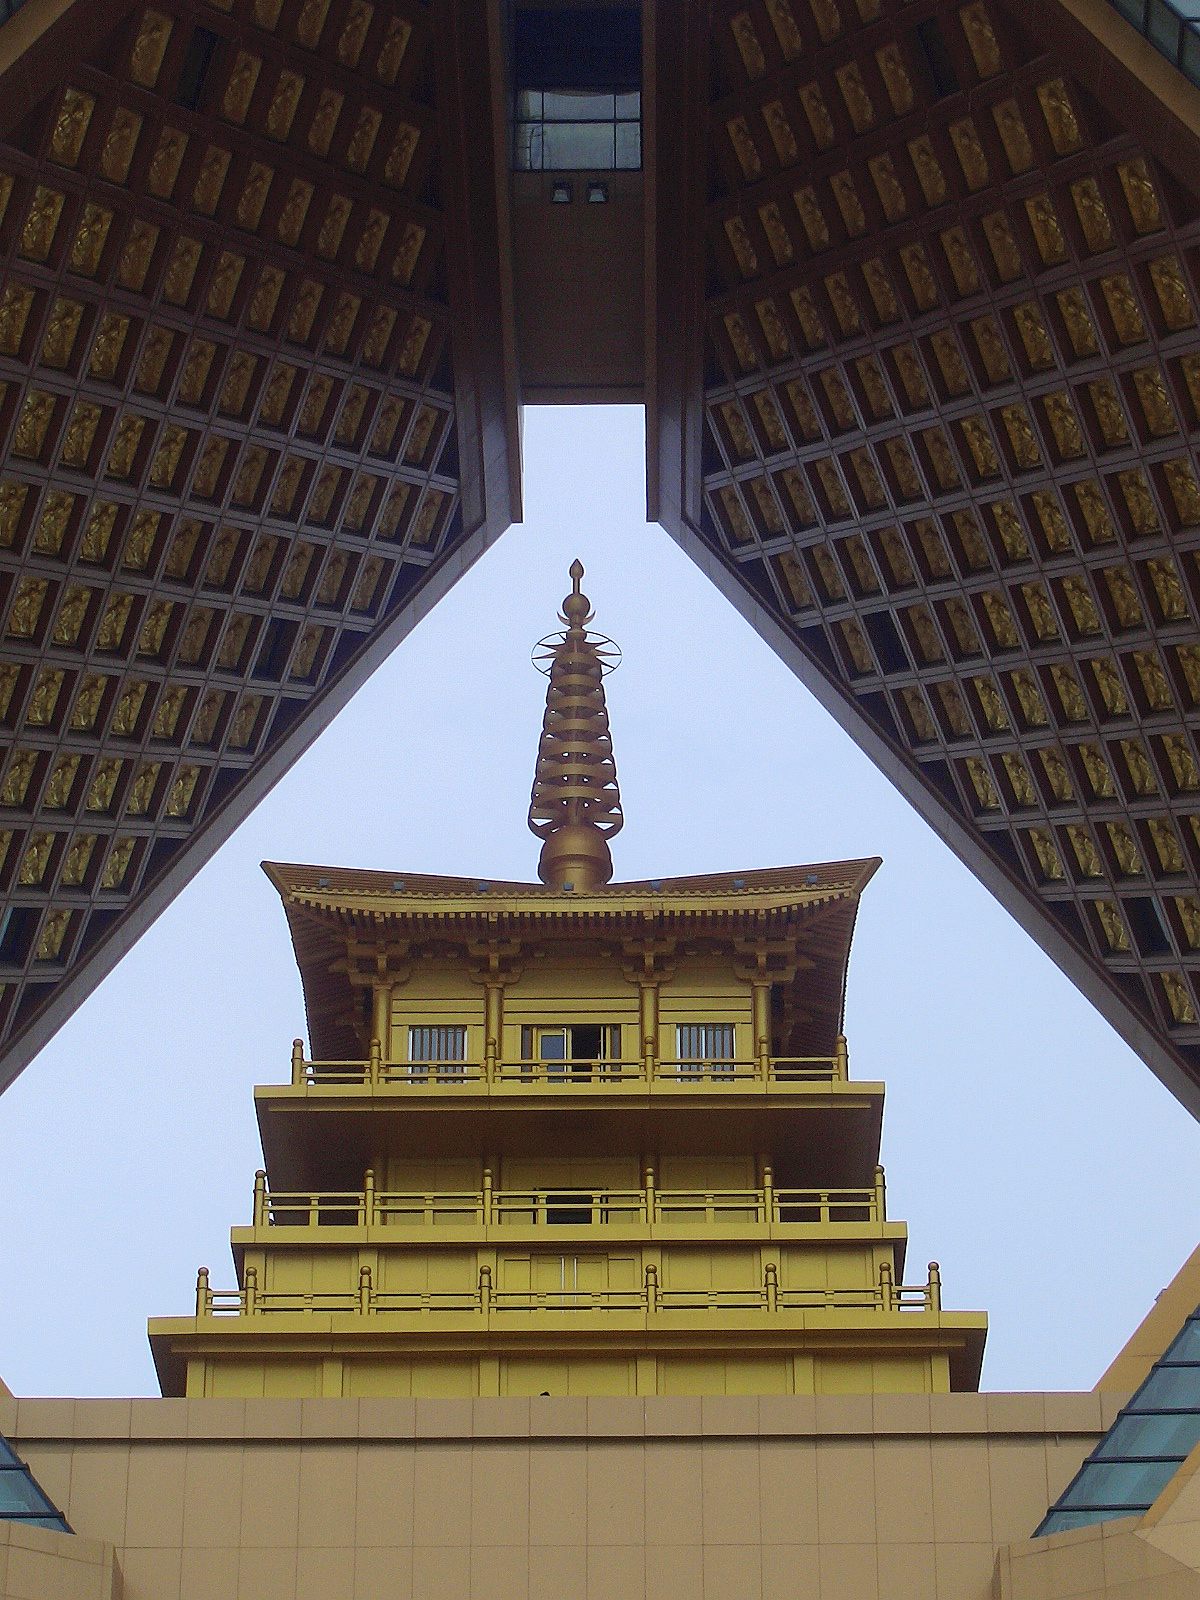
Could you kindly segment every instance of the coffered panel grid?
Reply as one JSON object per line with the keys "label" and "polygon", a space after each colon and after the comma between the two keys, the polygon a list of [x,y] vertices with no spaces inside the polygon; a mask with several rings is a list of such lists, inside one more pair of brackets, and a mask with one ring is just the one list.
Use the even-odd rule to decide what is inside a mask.
{"label": "coffered panel grid", "polygon": [[461,518],[428,13],[419,5],[376,0],[227,0],[207,6],[167,0],[132,12],[93,60],[78,61],[0,150],[0,706],[7,750],[0,774],[0,881],[7,909],[0,933],[0,1028],[18,1029],[202,825],[459,539]]}
{"label": "coffered panel grid", "polygon": [[994,4],[766,0],[715,8],[706,346],[702,533],[943,798],[1156,1030],[1184,1053],[1200,1047],[1200,629],[1200,486],[1193,449],[1200,434],[1197,203]]}

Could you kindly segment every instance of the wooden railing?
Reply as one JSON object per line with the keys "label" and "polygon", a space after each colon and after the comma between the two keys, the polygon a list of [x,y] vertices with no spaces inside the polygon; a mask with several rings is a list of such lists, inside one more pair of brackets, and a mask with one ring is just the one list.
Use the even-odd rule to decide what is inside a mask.
{"label": "wooden railing", "polygon": [[256,1174],[253,1205],[254,1227],[385,1226],[408,1227],[447,1226],[473,1227],[632,1224],[788,1224],[877,1223],[886,1220],[884,1170],[878,1167],[872,1188],[776,1188],[770,1167],[764,1170],[762,1186],[740,1190],[659,1188],[653,1168],[646,1168],[641,1189],[572,1188],[496,1189],[486,1168],[479,1191],[451,1190],[388,1191],[376,1188],[374,1172],[366,1172],[362,1191],[269,1192],[264,1172]]}
{"label": "wooden railing", "polygon": [[363,1087],[412,1093],[469,1089],[490,1093],[539,1088],[596,1090],[620,1085],[644,1090],[701,1088],[742,1090],[809,1083],[845,1082],[848,1078],[848,1052],[843,1038],[832,1057],[762,1056],[732,1059],[667,1059],[648,1057],[614,1060],[559,1061],[549,1060],[464,1060],[406,1061],[384,1059],[379,1041],[372,1041],[366,1060],[314,1060],[305,1058],[301,1039],[293,1042],[290,1080],[295,1087]]}
{"label": "wooden railing", "polygon": [[370,1266],[360,1267],[357,1289],[343,1291],[268,1291],[259,1288],[256,1267],[246,1267],[242,1289],[212,1290],[207,1267],[198,1269],[196,1292],[196,1317],[201,1318],[279,1314],[353,1314],[357,1315],[479,1313],[489,1318],[503,1313],[624,1312],[647,1316],[670,1312],[753,1312],[771,1315],[788,1311],[833,1310],[882,1312],[940,1312],[941,1284],[938,1263],[932,1262],[924,1285],[897,1285],[886,1262],[880,1266],[878,1283],[860,1288],[787,1288],[780,1285],[776,1265],[767,1263],[761,1284],[727,1289],[671,1288],[660,1285],[658,1267],[646,1265],[640,1286],[622,1289],[501,1290],[495,1287],[491,1266],[480,1266],[475,1287],[456,1291],[377,1290]]}

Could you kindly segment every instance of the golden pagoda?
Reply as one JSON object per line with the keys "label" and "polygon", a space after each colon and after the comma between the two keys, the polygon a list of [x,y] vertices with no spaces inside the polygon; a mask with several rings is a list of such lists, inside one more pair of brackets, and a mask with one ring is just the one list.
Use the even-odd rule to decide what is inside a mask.
{"label": "golden pagoda", "polygon": [[448,1396],[934,1392],[977,1387],[986,1326],[983,1314],[943,1312],[937,1264],[915,1285],[904,1283],[905,1225],[888,1219],[879,1153],[884,1085],[851,1080],[842,1017],[847,961],[859,896],[878,859],[613,884],[609,841],[623,822],[602,680],[619,653],[596,633],[576,562],[559,632],[537,650],[550,682],[528,823],[542,842],[538,884],[267,863],[285,908],[304,985],[311,1054],[295,1041],[289,1082],[255,1089],[265,1166],[255,1179],[252,1223],[231,1233],[238,1287],[215,1290],[200,1269],[194,1316],[152,1320],[149,1333],[164,1394],[196,1396]]}

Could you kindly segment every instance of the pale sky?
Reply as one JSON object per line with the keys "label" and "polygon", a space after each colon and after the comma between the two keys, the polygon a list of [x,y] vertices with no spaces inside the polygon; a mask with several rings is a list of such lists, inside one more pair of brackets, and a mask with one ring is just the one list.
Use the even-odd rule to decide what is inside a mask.
{"label": "pale sky", "polygon": [[251,1086],[286,1080],[290,1040],[305,1030],[301,993],[280,902],[257,865],[263,858],[413,871],[533,879],[538,846],[524,825],[546,683],[529,664],[532,643],[553,628],[571,559],[583,559],[597,628],[617,639],[626,657],[607,690],[627,826],[613,845],[618,879],[730,870],[881,854],[885,864],[865,893],[851,963],[846,1023],[853,1076],[887,1081],[883,1147],[891,1215],[909,1222],[908,1281],[939,1259],[947,1307],[987,1310],[992,1318],[982,1384],[989,1389],[1090,1388],[1196,1243],[1195,1193],[1200,1128],[899,796],[660,528],[644,524],[643,417],[636,408],[541,408],[525,413],[526,514],[438,605],[0,1101],[5,1207],[0,1249],[0,1373],[17,1394],[157,1394],[144,1319],[191,1311],[196,1266],[210,1265],[214,1288],[234,1285],[227,1229],[247,1221],[258,1152]]}

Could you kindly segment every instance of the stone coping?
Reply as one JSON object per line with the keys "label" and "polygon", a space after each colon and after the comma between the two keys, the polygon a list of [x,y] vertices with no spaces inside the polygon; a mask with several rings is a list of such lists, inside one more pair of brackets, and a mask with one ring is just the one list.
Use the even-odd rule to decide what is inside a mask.
{"label": "stone coping", "polygon": [[19,1443],[114,1441],[142,1442],[332,1440],[360,1442],[418,1439],[644,1438],[789,1436],[811,1440],[892,1436],[1097,1436],[1110,1427],[1127,1395],[1094,1391],[1055,1393],[729,1397],[580,1397],[445,1399],[363,1398],[267,1399],[0,1399],[0,1433]]}

